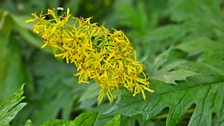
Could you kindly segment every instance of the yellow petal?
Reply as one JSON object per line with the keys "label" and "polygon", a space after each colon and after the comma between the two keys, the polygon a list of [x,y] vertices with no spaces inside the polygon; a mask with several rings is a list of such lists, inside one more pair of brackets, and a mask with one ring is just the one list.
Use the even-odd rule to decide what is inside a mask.
{"label": "yellow petal", "polygon": [[70,9],[68,7],[67,11],[67,15],[71,14],[70,13]]}
{"label": "yellow petal", "polygon": [[34,19],[29,19],[25,21],[26,23],[33,22],[36,20]]}

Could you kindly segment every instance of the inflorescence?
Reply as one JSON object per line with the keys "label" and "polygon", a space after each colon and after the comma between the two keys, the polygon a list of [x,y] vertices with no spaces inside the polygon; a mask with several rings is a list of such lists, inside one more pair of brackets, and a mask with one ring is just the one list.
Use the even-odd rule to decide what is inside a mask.
{"label": "inflorescence", "polygon": [[[145,100],[146,97],[144,91],[155,92],[149,88],[149,82],[143,70],[143,65],[136,60],[136,53],[130,43],[128,39],[122,31],[114,30],[112,32],[103,26],[99,26],[95,23],[90,23],[91,18],[80,18],[72,17],[67,8],[67,12],[59,16],[52,10],[48,9],[47,14],[42,14],[39,16],[33,13],[33,19],[27,20],[27,22],[36,22],[33,28],[33,32],[40,35],[45,42],[42,47],[43,48],[47,46],[52,48],[55,56],[66,60],[67,63],[71,63],[75,65],[77,69],[77,74],[73,74],[79,78],[78,83],[88,83],[89,80],[94,79],[101,88],[100,94],[97,99],[101,102],[105,94],[111,102],[115,97],[114,90],[123,87],[130,91],[134,96],[140,92]],[[45,19],[51,15],[52,19]]]}

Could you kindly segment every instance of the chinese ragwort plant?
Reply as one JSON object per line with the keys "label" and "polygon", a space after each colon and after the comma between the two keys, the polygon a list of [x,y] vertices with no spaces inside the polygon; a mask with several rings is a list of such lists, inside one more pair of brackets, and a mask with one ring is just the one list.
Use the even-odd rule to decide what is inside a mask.
{"label": "chinese ragwort plant", "polygon": [[[100,94],[97,99],[101,102],[105,94],[111,102],[116,96],[113,92],[116,89],[123,87],[129,90],[134,96],[140,92],[145,100],[146,97],[144,91],[155,92],[149,88],[149,83],[148,79],[143,71],[143,67],[141,63],[136,60],[136,53],[130,43],[128,39],[122,31],[114,30],[112,32],[103,26],[99,26],[95,23],[90,23],[91,18],[83,19],[85,18],[80,18],[72,17],[68,8],[66,13],[62,14],[61,16],[57,16],[53,10],[48,9],[48,13],[37,16],[36,14],[32,14],[34,18],[26,22],[36,22],[33,28],[33,32],[41,36],[45,43],[42,47],[43,48],[47,46],[52,48],[55,56],[59,58],[66,59],[66,63],[71,63],[75,65],[77,69],[75,76],[79,76],[79,83],[88,83],[89,79],[94,79],[101,88]],[[52,16],[52,19],[45,19],[50,16]]]}

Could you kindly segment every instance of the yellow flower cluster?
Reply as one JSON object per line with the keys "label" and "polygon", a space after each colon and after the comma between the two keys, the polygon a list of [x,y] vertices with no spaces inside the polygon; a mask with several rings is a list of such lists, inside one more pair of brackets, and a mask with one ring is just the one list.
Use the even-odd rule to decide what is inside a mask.
{"label": "yellow flower cluster", "polygon": [[[33,28],[34,33],[39,34],[45,42],[45,43],[42,47],[48,46],[52,48],[56,57],[59,57],[66,60],[67,63],[71,63],[75,65],[77,69],[75,76],[79,76],[79,83],[88,83],[88,80],[95,79],[96,82],[101,88],[100,94],[97,99],[101,102],[105,94],[106,94],[109,100],[112,101],[116,95],[112,92],[116,89],[119,89],[120,87],[124,87],[134,94],[132,95],[134,96],[140,92],[145,100],[145,95],[144,90],[151,92],[155,92],[149,88],[149,82],[145,74],[144,75],[142,64],[136,60],[136,54],[129,41],[122,31],[113,30],[112,32],[107,29],[103,26],[99,26],[95,23],[90,23],[90,18],[85,19],[72,17],[68,8],[67,12],[60,16],[57,16],[54,11],[49,9],[47,14],[42,14],[38,17],[36,14],[32,14],[34,18],[26,22],[35,21],[36,23]],[[47,20],[45,16],[50,16],[53,18]]]}

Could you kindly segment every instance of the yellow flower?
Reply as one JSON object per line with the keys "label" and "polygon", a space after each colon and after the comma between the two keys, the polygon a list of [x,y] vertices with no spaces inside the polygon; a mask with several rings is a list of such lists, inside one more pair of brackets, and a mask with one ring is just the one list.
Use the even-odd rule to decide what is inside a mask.
{"label": "yellow flower", "polygon": [[[68,8],[67,12],[60,16],[56,16],[55,11],[48,9],[48,13],[43,15],[41,14],[39,17],[35,14],[31,14],[35,17],[27,22],[33,21],[37,22],[36,23],[33,28],[33,32],[40,35],[45,42],[42,47],[43,48],[47,46],[51,47],[54,53],[55,57],[59,57],[66,60],[67,63],[71,63],[75,65],[77,69],[77,73],[73,75],[80,77],[78,83],[87,83],[91,79],[95,79],[96,82],[101,88],[100,94],[97,99],[101,102],[104,96],[106,94],[108,98],[111,102],[117,96],[114,94],[114,90],[123,87],[130,91],[134,96],[139,93],[141,93],[144,99],[146,98],[145,94],[145,90],[149,92],[155,92],[149,88],[149,82],[143,70],[143,65],[136,60],[136,51],[132,47],[128,39],[122,31],[118,31],[116,30],[110,31],[103,26],[97,26],[96,23],[90,23],[91,18],[83,19],[85,18],[76,18],[70,16]],[[53,17],[53,19],[44,19],[49,15]]]}

